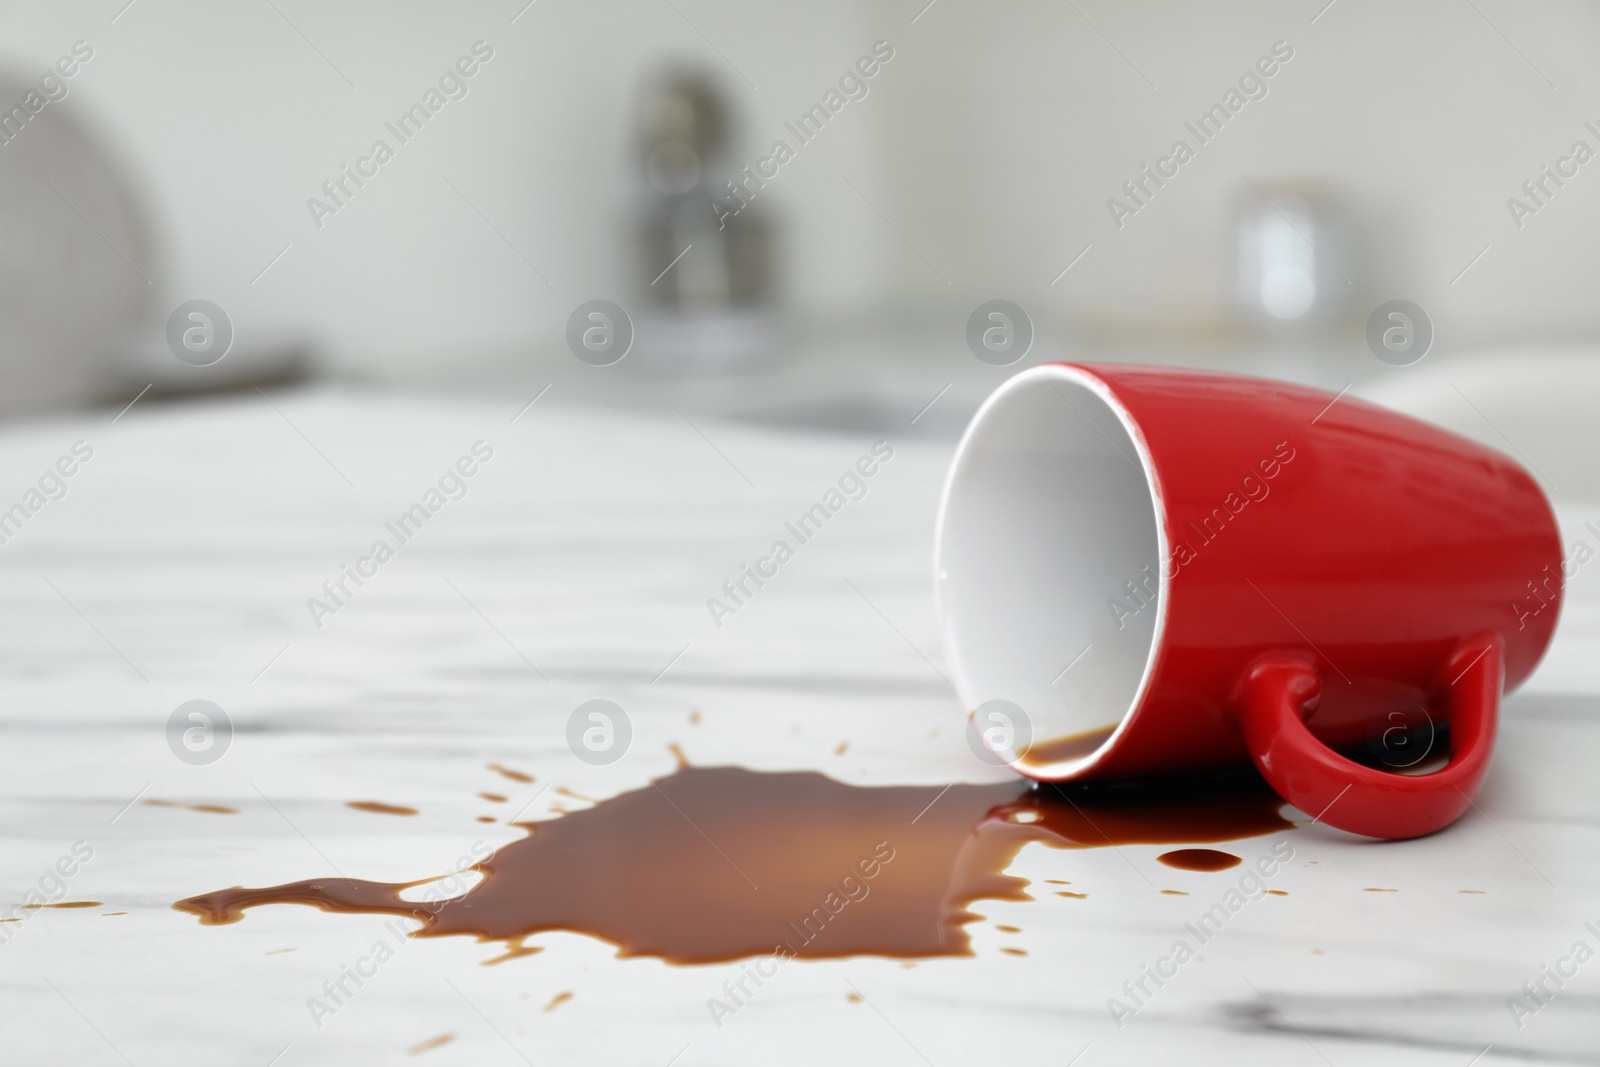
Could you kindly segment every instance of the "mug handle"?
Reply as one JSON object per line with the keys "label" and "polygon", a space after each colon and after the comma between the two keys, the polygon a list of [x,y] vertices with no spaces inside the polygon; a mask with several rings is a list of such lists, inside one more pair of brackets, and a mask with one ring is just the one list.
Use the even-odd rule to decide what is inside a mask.
{"label": "mug handle", "polygon": [[1434,773],[1413,776],[1391,773],[1358,764],[1332,751],[1312,735],[1304,721],[1320,695],[1323,681],[1312,657],[1298,653],[1272,654],[1255,661],[1246,677],[1238,723],[1257,768],[1280,796],[1318,821],[1354,833],[1378,838],[1403,839],[1428,835],[1449,826],[1466,811],[1486,775],[1495,739],[1503,679],[1502,645],[1498,636],[1484,635],[1465,641],[1448,659],[1440,676],[1449,726],[1450,764]]}

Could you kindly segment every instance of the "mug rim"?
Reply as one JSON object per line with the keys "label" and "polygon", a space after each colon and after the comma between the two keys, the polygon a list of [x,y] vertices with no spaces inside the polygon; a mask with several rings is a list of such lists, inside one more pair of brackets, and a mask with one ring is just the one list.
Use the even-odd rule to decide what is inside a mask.
{"label": "mug rim", "polygon": [[1117,397],[1110,384],[1086,365],[1060,362],[1034,366],[1010,377],[990,393],[969,422],[953,453],[943,486],[936,517],[933,562],[935,600],[942,645],[948,657],[953,686],[970,719],[976,710],[975,695],[963,667],[953,631],[952,616],[945,603],[945,584],[942,578],[948,515],[955,483],[974,441],[998,406],[1016,391],[1046,381],[1065,381],[1085,389],[1113,413],[1136,451],[1151,504],[1157,543],[1157,591],[1154,624],[1143,670],[1127,707],[1122,710],[1112,731],[1090,754],[1043,764],[1028,763],[1026,751],[1007,765],[1028,777],[1048,781],[1062,781],[1086,775],[1106,759],[1145,704],[1164,644],[1171,589],[1168,564],[1170,551],[1164,495],[1148,443],[1137,419]]}

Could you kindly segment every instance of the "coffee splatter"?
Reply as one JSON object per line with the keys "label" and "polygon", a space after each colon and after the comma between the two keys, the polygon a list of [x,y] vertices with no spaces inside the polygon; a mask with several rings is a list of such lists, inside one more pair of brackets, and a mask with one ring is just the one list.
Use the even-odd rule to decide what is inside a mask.
{"label": "coffee splatter", "polygon": [[452,1031],[421,1042],[412,1046],[407,1050],[409,1055],[415,1056],[450,1043],[455,1040],[455,1035]]}
{"label": "coffee splatter", "polygon": [[572,999],[575,994],[570,991],[565,991],[557,994],[546,1004],[543,1010],[547,1013],[553,1011],[562,1004]]}
{"label": "coffee splatter", "polygon": [[259,889],[236,887],[181,900],[174,906],[212,924],[237,922],[253,906],[294,902],[332,912],[391,914],[416,919],[416,938],[463,935],[505,943],[504,961],[540,951],[526,940],[552,930],[580,932],[611,943],[623,957],[649,956],[681,964],[714,963],[773,953],[812,958],[872,955],[905,959],[972,954],[964,925],[976,918],[967,907],[978,900],[1026,901],[1026,880],[1003,873],[1024,845],[1034,842],[1058,849],[1231,840],[1289,830],[1279,799],[1256,780],[1163,790],[1055,785],[1041,789],[1021,780],[985,785],[855,787],[812,772],[762,773],[735,767],[690,767],[562,818],[517,824],[528,832],[473,867],[485,877],[463,894],[425,907],[400,898],[403,891],[438,879],[396,884],[328,877]]}
{"label": "coffee splatter", "polygon": [[522,783],[531,783],[535,781],[534,777],[523,772],[508,768],[497,763],[486,764],[488,769],[497,773],[510,780]]}
{"label": "coffee splatter", "polygon": [[180,808],[196,812],[220,814],[238,814],[238,808],[211,804],[185,804],[154,798],[143,801],[145,805],[161,807]]}
{"label": "coffee splatter", "polygon": [[1238,866],[1242,861],[1240,857],[1220,850],[1200,848],[1189,848],[1166,852],[1157,857],[1158,861],[1168,866],[1183,870],[1203,872],[1215,872],[1232,868]]}
{"label": "coffee splatter", "polygon": [[418,809],[373,801],[350,801],[344,806],[364,812],[402,816],[413,816],[418,814]]}

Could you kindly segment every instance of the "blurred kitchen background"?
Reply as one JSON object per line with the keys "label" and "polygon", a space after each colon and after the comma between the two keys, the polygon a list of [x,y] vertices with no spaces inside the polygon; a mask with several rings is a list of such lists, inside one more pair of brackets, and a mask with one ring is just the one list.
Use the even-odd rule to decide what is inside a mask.
{"label": "blurred kitchen background", "polygon": [[[1555,478],[1595,479],[1585,455],[1539,441],[1554,412],[1600,399],[1593,354],[1600,337],[1600,162],[1524,193],[1581,140],[1600,150],[1600,7],[1578,2],[1520,5],[1507,0],[1239,2],[820,0],[804,5],[676,0],[314,3],[309,0],[65,0],[0,4],[0,107],[11,110],[0,157],[0,405],[13,420],[84,406],[169,403],[259,385],[503,393],[515,405],[551,386],[546,402],[683,410],[779,424],[955,435],[987,390],[1024,365],[1061,358],[1190,364],[1280,376],[1392,399],[1505,448],[1509,436]],[[1375,357],[1364,334],[1370,312],[1393,298],[1418,304],[1435,333],[1424,361],[1400,367]],[[620,364],[594,367],[569,349],[569,317],[592,299],[625,308],[635,338]],[[1032,346],[1010,367],[977,358],[968,346],[968,317],[993,298],[1014,302],[1031,320]],[[234,335],[222,361],[194,367],[169,350],[168,318],[193,299],[223,308]],[[1183,139],[1195,154],[1120,220],[1107,204]],[[733,217],[727,186],[782,141],[794,152]],[[1202,144],[1187,128],[1274,55],[1223,129]],[[433,89],[442,105],[402,142],[389,128]],[[794,126],[832,91],[839,105],[820,132]],[[355,167],[376,167],[338,199],[323,189]],[[394,158],[362,165],[380,139]],[[1512,196],[1539,209],[1513,218]]]}

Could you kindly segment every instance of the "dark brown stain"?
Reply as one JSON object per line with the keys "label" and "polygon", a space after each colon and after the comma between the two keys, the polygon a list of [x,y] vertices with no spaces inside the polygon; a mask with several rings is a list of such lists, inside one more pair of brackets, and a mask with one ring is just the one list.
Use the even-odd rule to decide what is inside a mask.
{"label": "dark brown stain", "polygon": [[575,994],[570,991],[564,991],[555,995],[545,1006],[543,1010],[547,1013],[553,1011],[562,1004],[572,999]]}
{"label": "dark brown stain", "polygon": [[395,805],[374,801],[351,801],[346,803],[346,807],[365,812],[401,816],[413,816],[418,814],[418,810],[410,807]]}
{"label": "dark brown stain", "polygon": [[145,805],[161,807],[181,808],[197,812],[221,814],[235,814],[239,812],[237,808],[219,805],[205,804],[188,805],[165,800],[152,798],[144,801]]}
{"label": "dark brown stain", "polygon": [[1164,895],[1191,895],[1186,891],[1180,891],[1167,889],[1159,891]]}
{"label": "dark brown stain", "polygon": [[1189,848],[1166,852],[1157,857],[1158,861],[1168,866],[1183,870],[1203,872],[1215,872],[1232,868],[1237,866],[1243,861],[1238,856],[1218,850],[1201,848]]}
{"label": "dark brown stain", "polygon": [[493,823],[497,821],[491,816],[478,816],[475,821],[482,823]]}
{"label": "dark brown stain", "polygon": [[109,912],[103,913],[103,917],[122,916],[129,914],[125,911],[116,911],[114,912]]}
{"label": "dark brown stain", "polygon": [[996,928],[999,931],[1013,934],[1022,932],[1021,929],[1013,925],[997,925]]}
{"label": "dark brown stain", "polygon": [[964,925],[976,918],[967,907],[977,900],[1025,901],[1027,881],[1003,873],[1021,848],[1032,841],[1063,850],[1114,845],[1218,842],[1288,830],[1279,799],[1256,780],[1164,790],[1051,786],[1039,788],[1020,780],[986,785],[855,787],[812,772],[762,773],[735,767],[690,767],[562,818],[519,824],[529,835],[504,846],[474,868],[486,877],[459,897],[423,904],[401,900],[400,892],[438,879],[396,884],[328,877],[259,889],[236,887],[192,897],[173,905],[209,924],[236,923],[250,907],[291,902],[334,912],[393,914],[418,920],[417,938],[462,935],[506,943],[504,961],[540,951],[527,940],[547,931],[577,931],[612,943],[623,957],[650,956],[681,964],[722,962],[772,953],[787,957],[885,956],[904,959],[972,954]]}
{"label": "dark brown stain", "polygon": [[593,798],[576,792],[566,787],[557,787],[553,790],[558,794],[592,804],[596,804],[600,802]]}
{"label": "dark brown stain", "polygon": [[691,766],[690,762],[680,746],[676,743],[669,743],[667,747],[669,751],[673,756],[677,764],[677,769],[682,770],[687,769]]}
{"label": "dark brown stain", "polygon": [[1268,895],[1288,896],[1290,894],[1286,891],[1273,889],[1264,890]]}
{"label": "dark brown stain", "polygon": [[487,764],[487,769],[495,772],[510,780],[522,783],[531,783],[535,781],[534,777],[523,772],[508,768],[498,763]]}
{"label": "dark brown stain", "polygon": [[1027,956],[1028,954],[1025,950],[1018,948],[1006,946],[999,949],[1002,953],[1015,956]]}
{"label": "dark brown stain", "polygon": [[1059,891],[1054,894],[1059,897],[1077,899],[1087,899],[1087,893],[1067,891]]}
{"label": "dark brown stain", "polygon": [[1082,758],[1095,752],[1114,732],[1115,727],[1106,727],[1083,733],[1035,743],[1029,746],[1024,753],[1022,762],[1034,767]]}
{"label": "dark brown stain", "polygon": [[476,795],[482,799],[495,803],[506,803],[508,799],[505,795],[485,792],[480,792]]}
{"label": "dark brown stain", "polygon": [[36,904],[24,904],[20,906],[26,910],[55,909],[78,909],[105,906],[99,901],[64,901],[63,902]]}
{"label": "dark brown stain", "polygon": [[454,1032],[447,1032],[414,1045],[408,1049],[408,1054],[414,1056],[448,1044],[455,1040]]}

